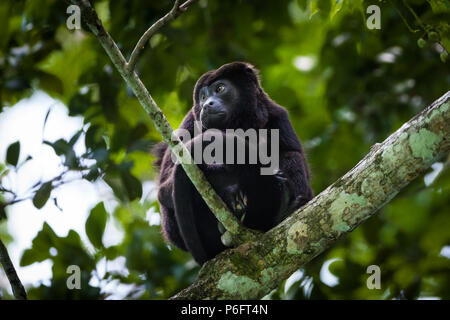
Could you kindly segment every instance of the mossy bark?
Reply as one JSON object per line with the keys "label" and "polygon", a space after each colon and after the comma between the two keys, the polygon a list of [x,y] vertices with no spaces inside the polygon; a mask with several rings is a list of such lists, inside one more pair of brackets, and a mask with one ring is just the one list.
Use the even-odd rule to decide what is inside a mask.
{"label": "mossy bark", "polygon": [[423,174],[434,162],[448,154],[450,150],[450,91],[418,115],[405,124],[382,143],[372,147],[370,153],[345,175],[280,224],[254,241],[243,244],[236,248],[225,251],[203,266],[196,281],[189,287],[176,295],[172,299],[257,299],[266,295],[297,269],[311,260],[375,213],[415,178]]}

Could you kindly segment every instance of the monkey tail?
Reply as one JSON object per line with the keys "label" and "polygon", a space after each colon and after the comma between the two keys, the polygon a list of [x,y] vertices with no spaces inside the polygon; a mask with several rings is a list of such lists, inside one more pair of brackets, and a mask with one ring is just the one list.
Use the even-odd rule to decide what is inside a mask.
{"label": "monkey tail", "polygon": [[173,193],[175,201],[175,216],[181,236],[184,241],[185,246],[197,262],[201,265],[208,260],[206,252],[201,240],[195,217],[195,214],[193,206],[193,193],[196,192],[195,188],[183,169],[181,165],[177,165],[174,174],[174,191]]}

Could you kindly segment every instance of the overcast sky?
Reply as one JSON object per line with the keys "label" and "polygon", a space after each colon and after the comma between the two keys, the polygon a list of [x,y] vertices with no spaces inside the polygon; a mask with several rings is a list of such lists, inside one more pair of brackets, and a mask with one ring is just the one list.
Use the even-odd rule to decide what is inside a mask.
{"label": "overcast sky", "polygon": [[[62,169],[60,157],[56,155],[51,147],[42,143],[43,139],[51,141],[55,141],[60,138],[70,139],[83,125],[83,117],[69,117],[67,108],[39,90],[29,98],[21,101],[12,108],[5,108],[0,115],[0,159],[5,159],[7,147],[12,143],[19,140],[21,146],[19,164],[30,154],[33,158],[22,166],[17,173],[12,172],[3,180],[4,186],[13,189],[20,195],[25,195],[28,189],[37,182],[50,179],[58,175]],[[92,183],[79,179],[56,188],[52,193],[58,200],[58,204],[62,211],[57,208],[53,201],[48,201],[44,207],[39,210],[34,207],[31,200],[21,202],[7,208],[8,215],[7,230],[13,237],[15,241],[8,246],[11,257],[21,279],[24,284],[37,284],[41,281],[48,282],[51,276],[51,263],[46,261],[21,268],[19,262],[23,250],[31,247],[32,240],[41,229],[45,220],[59,236],[66,236],[70,229],[76,230],[80,235],[88,248],[91,247],[84,231],[84,225],[89,211],[100,201],[105,201],[106,208],[111,210],[115,204],[112,192],[103,182]],[[112,223],[108,223],[104,239],[105,244],[110,245],[118,243],[122,236]],[[81,138],[75,146],[75,150],[79,155],[85,151],[84,142]],[[51,109],[44,131],[43,126],[45,116],[50,107]]]}

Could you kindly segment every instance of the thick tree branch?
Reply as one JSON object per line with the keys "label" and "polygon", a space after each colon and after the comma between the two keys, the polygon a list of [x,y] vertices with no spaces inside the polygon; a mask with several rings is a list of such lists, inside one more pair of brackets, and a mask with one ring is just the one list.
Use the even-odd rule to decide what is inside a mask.
{"label": "thick tree branch", "polygon": [[186,11],[191,4],[198,0],[190,0],[185,2],[180,6],[180,0],[175,0],[173,8],[163,17],[154,23],[141,37],[133,50],[128,63],[127,67],[130,72],[134,71],[138,58],[145,46],[154,34],[166,24],[174,20],[182,13]]}
{"label": "thick tree branch", "polygon": [[[80,7],[82,18],[103,47],[120,74],[137,98],[155,124],[156,128],[160,133],[164,141],[167,143],[182,165],[186,173],[208,206],[227,231],[231,233],[235,243],[242,243],[255,239],[258,233],[242,226],[236,218],[229,210],[226,205],[213,189],[201,170],[197,166],[193,161],[182,161],[184,153],[184,159],[191,155],[186,147],[174,133],[172,128],[164,115],[136,73],[127,69],[127,63],[115,42],[104,28],[95,11],[88,0],[71,0],[72,3]],[[191,0],[186,2],[179,8],[186,8],[195,0]]]}
{"label": "thick tree branch", "polygon": [[13,293],[16,299],[22,300],[26,300],[27,298],[26,292],[19,278],[11,260],[8,253],[6,248],[1,239],[0,240],[0,262],[5,272],[11,285]]}
{"label": "thick tree branch", "polygon": [[406,123],[382,143],[375,145],[367,156],[345,175],[276,227],[269,231],[256,241],[244,244],[234,249],[225,251],[205,264],[201,270],[195,283],[175,296],[174,299],[253,299],[260,298],[267,294],[300,267],[310,261],[375,213],[415,178],[423,174],[434,162],[447,155],[450,150],[450,91],[418,115]]}

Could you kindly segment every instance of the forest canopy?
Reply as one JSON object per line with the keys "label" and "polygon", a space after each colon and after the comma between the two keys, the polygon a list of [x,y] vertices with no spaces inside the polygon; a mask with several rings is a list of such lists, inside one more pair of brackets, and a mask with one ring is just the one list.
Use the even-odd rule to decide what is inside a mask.
{"label": "forest canopy", "polygon": [[[36,143],[61,160],[53,174],[35,175],[19,184],[14,182],[36,158],[19,138],[9,136],[0,126],[0,238],[10,249],[19,235],[11,231],[12,222],[23,203],[28,203],[26,215],[41,215],[44,221],[27,245],[17,250],[17,273],[45,262],[51,262],[51,276],[43,282],[24,283],[29,299],[102,299],[106,298],[167,299],[194,282],[199,269],[190,255],[164,243],[159,224],[159,208],[155,196],[156,173],[150,148],[161,140],[161,136],[131,90],[123,81],[103,49],[83,22],[80,30],[70,30],[67,25],[69,2],[49,0],[21,0],[0,2],[0,125],[14,122],[19,131],[27,131],[26,121],[38,122],[43,133],[55,110],[53,104],[63,105],[68,117],[81,120],[73,134],[41,139]],[[173,127],[177,128],[192,105],[192,91],[200,74],[232,61],[247,61],[259,68],[262,86],[272,99],[287,109],[296,133],[302,142],[311,168],[313,191],[318,194],[357,164],[370,150],[371,145],[382,141],[450,88],[448,53],[450,49],[450,4],[449,0],[361,1],[337,0],[223,1],[201,0],[153,36],[137,62],[136,71]],[[450,161],[448,157],[434,164],[426,175],[415,180],[374,216],[298,271],[268,296],[272,299],[383,299],[450,298]],[[104,25],[127,59],[142,34],[174,5],[172,1],[102,0],[92,2]],[[83,218],[82,227],[63,233],[57,232],[46,210],[57,210],[63,218],[71,208],[63,200],[71,194],[57,191],[81,180],[94,187],[102,186],[109,197],[99,197],[86,213],[78,212]],[[21,102],[38,103],[37,95],[45,95],[51,103],[45,106],[43,116],[29,120],[12,118],[11,113]],[[68,265],[78,265],[82,271],[81,290],[67,290]],[[380,266],[381,289],[368,289],[366,282],[370,265]],[[13,298],[8,284],[0,269],[0,297]],[[379,7],[379,28],[370,28],[371,4]],[[113,245],[107,242],[113,224],[121,236]],[[121,288],[119,297],[108,288],[111,284]],[[29,223],[16,218],[16,225]]]}

